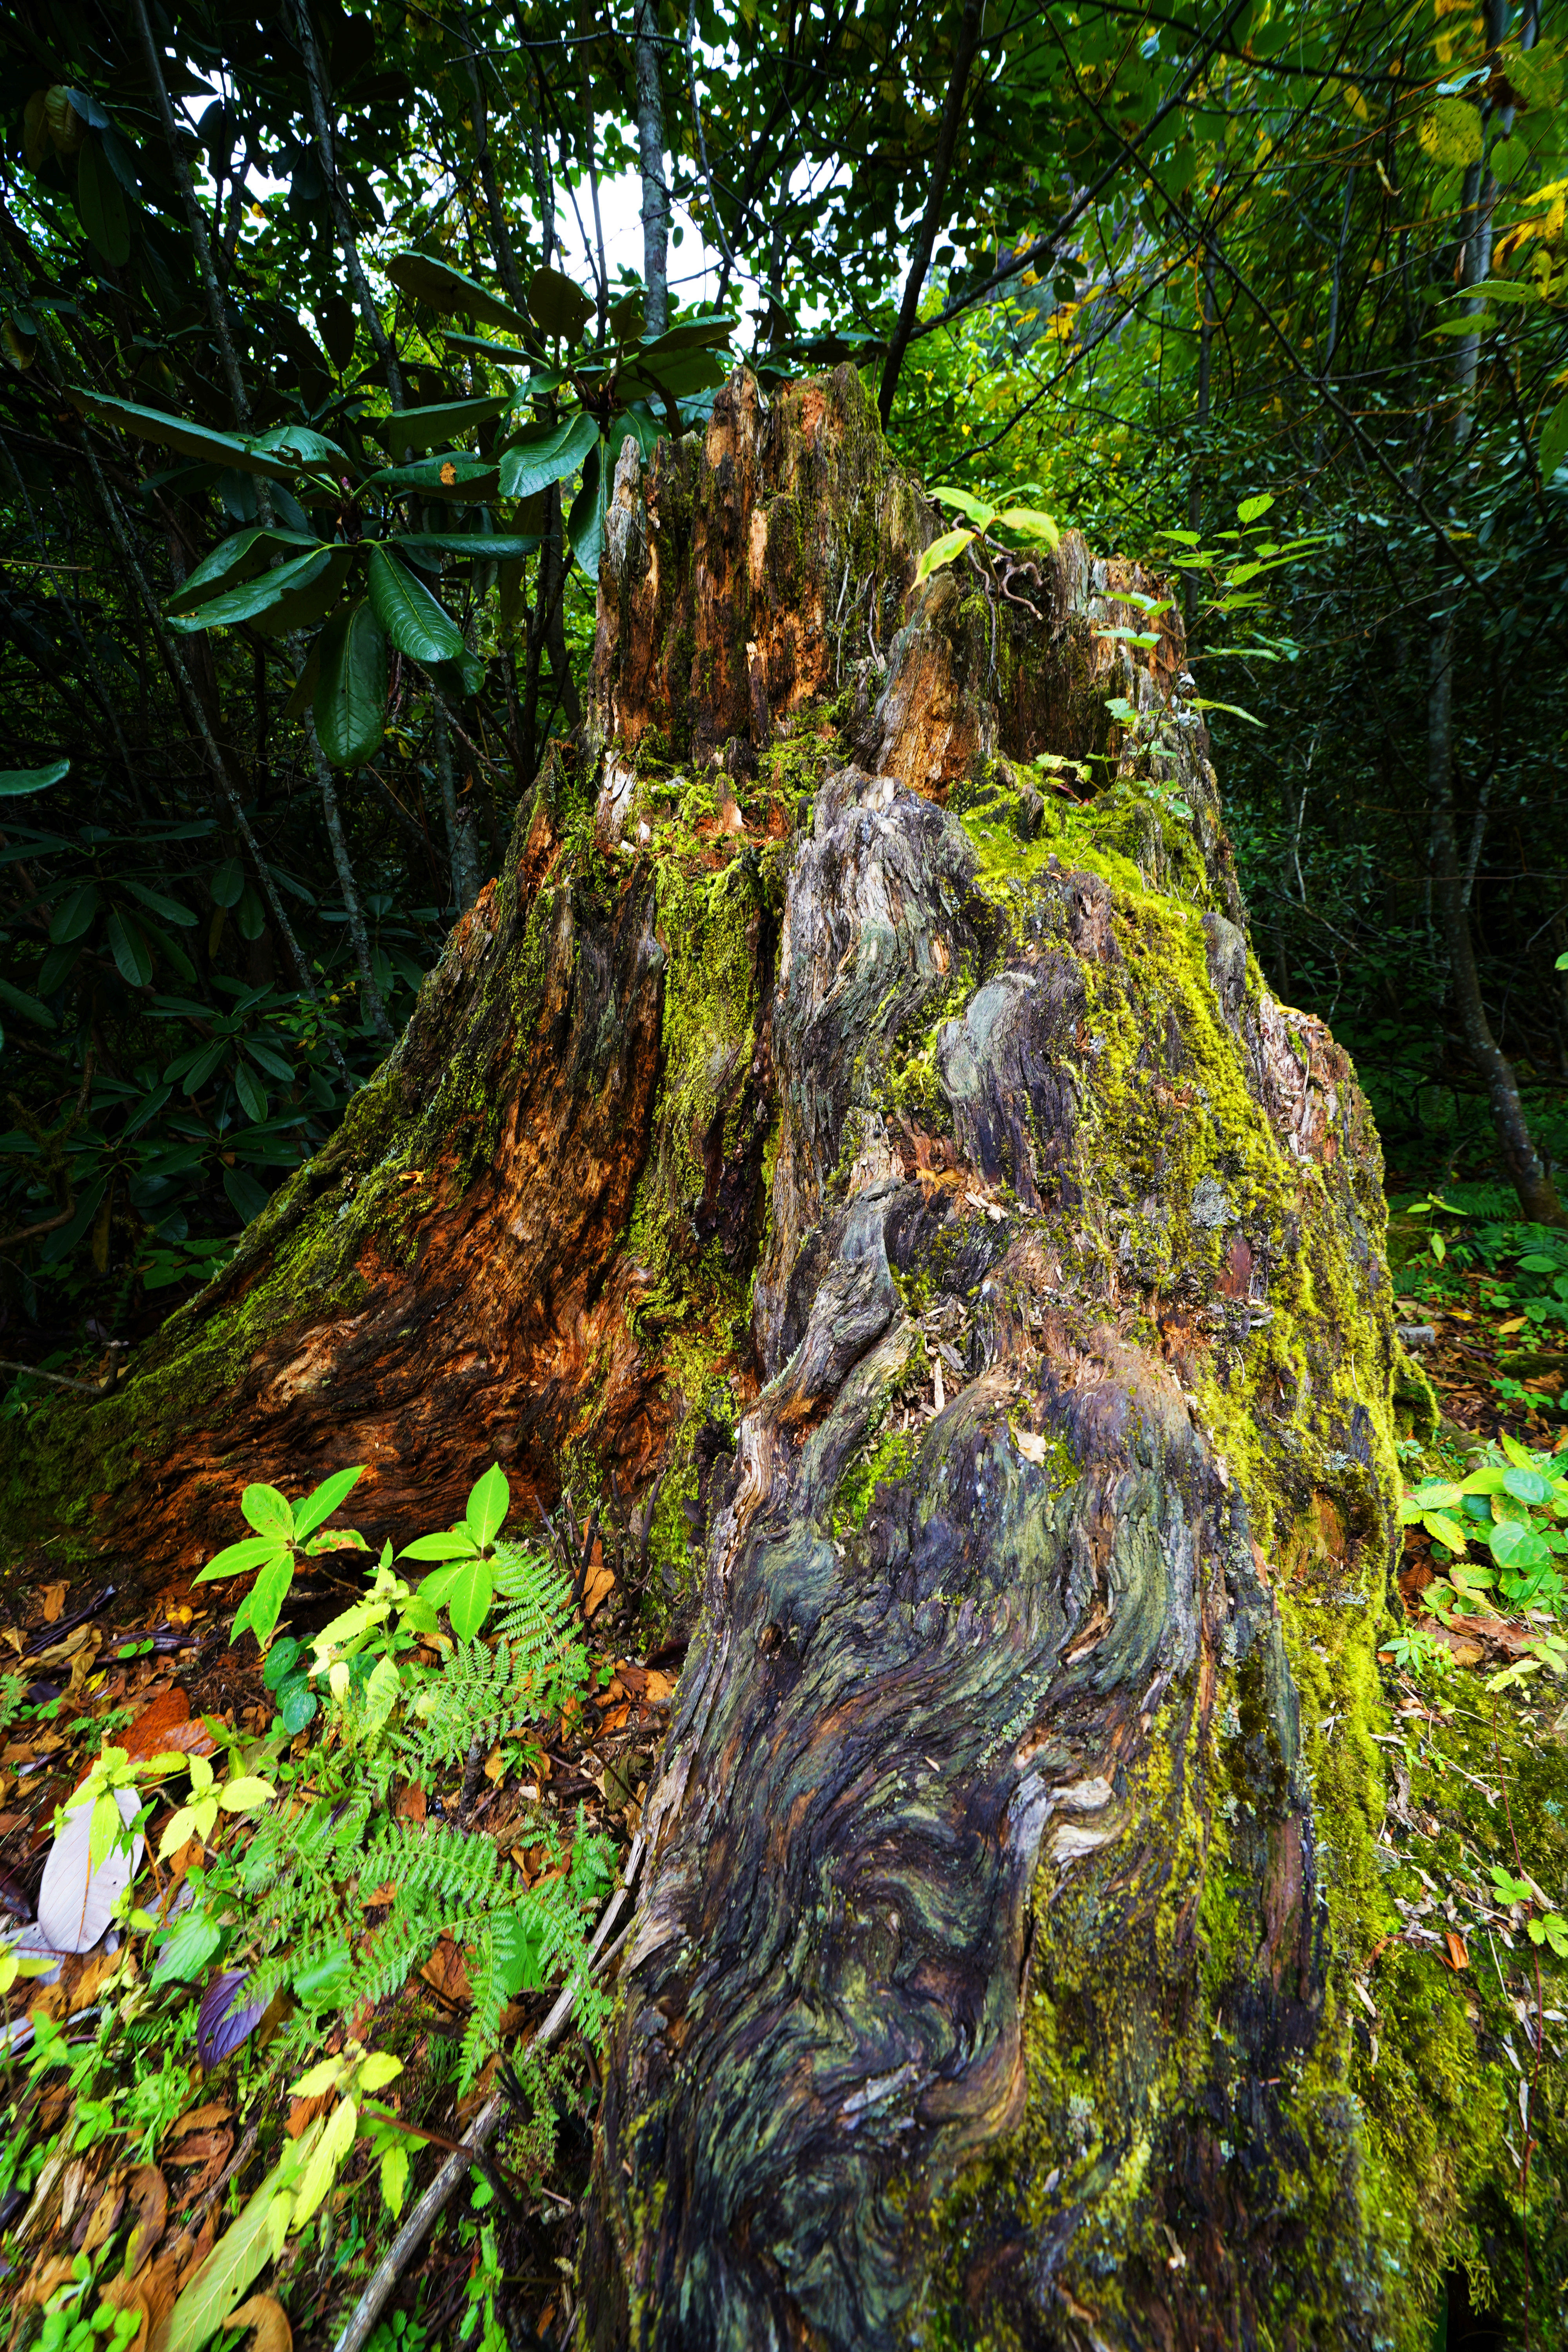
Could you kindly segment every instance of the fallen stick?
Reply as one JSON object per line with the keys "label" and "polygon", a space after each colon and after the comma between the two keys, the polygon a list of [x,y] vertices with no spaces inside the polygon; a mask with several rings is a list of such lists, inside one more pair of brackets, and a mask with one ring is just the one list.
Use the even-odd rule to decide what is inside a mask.
{"label": "fallen stick", "polygon": [[[496,2093],[477,2116],[464,2147],[449,2156],[418,2201],[371,2277],[335,2345],[333,2352],[361,2352],[395,2286],[475,2158],[489,2144],[510,2104],[505,2093]],[[633,1890],[643,1856],[643,1842],[640,1832],[633,1841],[623,1882],[610,1898],[589,1947],[589,1966],[598,1959]],[[552,2046],[565,2028],[574,2005],[576,1987],[567,1984],[528,2047],[542,2050]],[[623,1937],[613,1948],[618,1952]]]}

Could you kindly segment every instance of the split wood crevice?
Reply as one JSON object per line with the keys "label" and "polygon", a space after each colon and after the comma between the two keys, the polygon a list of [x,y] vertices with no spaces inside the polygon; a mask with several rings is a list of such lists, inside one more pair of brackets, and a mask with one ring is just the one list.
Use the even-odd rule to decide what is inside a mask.
{"label": "split wood crevice", "polygon": [[[589,718],[521,820],[510,865],[455,934],[402,1042],[326,1150],[279,1194],[228,1270],[100,1405],[58,1407],[53,1445],[77,1444],[147,1552],[189,1561],[226,1536],[246,1477],[301,1485],[346,1460],[371,1465],[354,1502],[367,1532],[439,1525],[491,1458],[539,1500],[584,1456],[629,1496],[659,1471],[694,1521],[691,1646],[645,1824],[647,1864],[612,2042],[582,2283],[595,2347],[1367,2344],[1406,2326],[1450,2214],[1384,2194],[1375,2109],[1352,2086],[1347,1911],[1378,1810],[1376,1751],[1352,1729],[1313,1790],[1297,1693],[1365,1711],[1391,1555],[1395,1358],[1377,1139],[1348,1062],[1319,1023],[1272,1002],[1251,960],[1202,722],[1182,699],[1180,625],[1168,611],[1132,653],[1155,583],[1067,539],[1029,614],[963,567],[914,584],[936,516],[892,467],[857,377],[845,371],[773,396],[737,375],[705,435],[616,469]],[[34,1507],[63,1467],[47,1454],[11,1480]]]}

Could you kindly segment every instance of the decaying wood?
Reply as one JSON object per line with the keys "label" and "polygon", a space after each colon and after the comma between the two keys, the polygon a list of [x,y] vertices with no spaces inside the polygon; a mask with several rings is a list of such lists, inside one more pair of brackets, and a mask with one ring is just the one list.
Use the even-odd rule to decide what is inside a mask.
{"label": "decaying wood", "polygon": [[[152,1555],[191,1559],[228,1530],[239,1485],[368,1462],[354,1515],[368,1532],[439,1524],[491,1458],[545,1502],[573,1453],[630,1497],[678,1465],[700,1532],[700,1614],[646,1822],[643,1893],[623,1965],[581,2288],[595,2347],[1374,2344],[1404,2294],[1370,2206],[1337,1930],[1349,1853],[1364,1859],[1373,1762],[1345,1767],[1328,1830],[1306,1766],[1302,1672],[1318,1711],[1367,1685],[1390,1559],[1394,1335],[1377,1146],[1352,1071],[1321,1024],[1273,1002],[1258,981],[1173,614],[1145,623],[1158,583],[1069,537],[1026,583],[979,563],[914,580],[938,520],[890,460],[848,370],[775,396],[738,375],[705,435],[616,468],[590,707],[576,749],[524,813],[507,869],[457,931],[385,1072],[252,1231],[234,1265],[99,1405],[58,1407],[53,1444],[90,1446],[96,1482]],[[695,1051],[671,1015],[732,874],[743,1007]],[[681,836],[710,908],[669,892],[675,801],[707,777],[712,814]],[[791,800],[777,763],[793,725],[816,730],[825,764]],[[739,1416],[730,1429],[700,1400],[719,1375]]]}

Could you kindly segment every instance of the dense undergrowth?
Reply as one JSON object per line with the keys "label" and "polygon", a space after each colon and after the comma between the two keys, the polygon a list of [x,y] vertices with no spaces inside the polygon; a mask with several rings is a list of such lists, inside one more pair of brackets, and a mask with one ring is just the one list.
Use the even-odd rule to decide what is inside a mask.
{"label": "dense undergrowth", "polygon": [[[500,2085],[510,2104],[493,2158],[481,2157],[437,2252],[413,2264],[376,2345],[507,2344],[497,2299],[564,2326],[572,2298],[568,2182],[582,2183],[614,1951],[591,1957],[589,1935],[614,1898],[669,1677],[605,1654],[591,1628],[613,1580],[591,1526],[553,1546],[503,1538],[508,1488],[496,1470],[479,1482],[459,1527],[405,1546],[403,1560],[440,1562],[416,1585],[332,1519],[356,1475],[342,1472],[295,1506],[267,1486],[246,1490],[247,1536],[197,1580],[241,1604],[216,1619],[188,1603],[104,1636],[102,1606],[68,1612],[63,1583],[43,1591],[37,1635],[10,1634],[0,1897],[38,1925],[12,1929],[0,1962],[8,2013],[0,2197],[13,2347],[122,2342],[194,2352],[237,2309],[261,2346],[329,2341],[414,2189]],[[546,2008],[565,2001],[572,2028],[558,2048],[531,2047]]]}

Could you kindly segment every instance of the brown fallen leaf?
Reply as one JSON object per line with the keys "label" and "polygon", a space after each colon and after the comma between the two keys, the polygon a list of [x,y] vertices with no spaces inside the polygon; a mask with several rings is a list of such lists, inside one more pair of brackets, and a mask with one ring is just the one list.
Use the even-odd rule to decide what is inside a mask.
{"label": "brown fallen leaf", "polygon": [[607,1564],[596,1559],[589,1568],[584,1584],[583,1606],[584,1617],[591,1620],[615,1589],[615,1578]]}
{"label": "brown fallen leaf", "polygon": [[58,1580],[44,1588],[41,1603],[41,1612],[44,1622],[48,1624],[56,1623],[60,1617],[68,1591],[68,1583]]}
{"label": "brown fallen leaf", "polygon": [[123,2268],[128,2278],[135,2275],[146,2263],[162,2236],[167,2214],[168,2193],[163,2173],[154,2165],[135,2167],[127,2179],[127,2202],[135,2218],[127,2243]]}
{"label": "brown fallen leaf", "polygon": [[234,2133],[229,2129],[193,2135],[176,2146],[165,2161],[182,2167],[196,2164],[199,2157],[199,2168],[193,2171],[178,2201],[182,2212],[196,2202],[221,2179],[234,2147]]}
{"label": "brown fallen leaf", "polygon": [[1469,1967],[1468,1949],[1464,1940],[1456,1931],[1450,1929],[1446,1932],[1447,1953],[1446,1958],[1447,1965],[1456,1973]]}
{"label": "brown fallen leaf", "polygon": [[472,1988],[461,1953],[448,1933],[443,1935],[420,1973],[423,1979],[449,2002],[465,2004],[472,2001]]}
{"label": "brown fallen leaf", "polygon": [[400,1790],[394,1808],[396,1818],[424,1827],[426,1822],[427,1805],[426,1792],[422,1785],[409,1783]]}
{"label": "brown fallen leaf", "polygon": [[198,2105],[188,2112],[174,2124],[164,2137],[169,2140],[178,2140],[189,2133],[207,2130],[213,2126],[227,2122],[233,2115],[232,2104],[221,2100]]}
{"label": "brown fallen leaf", "polygon": [[21,2290],[18,2301],[45,2305],[58,2286],[74,2276],[75,2258],[72,2254],[41,2258]]}
{"label": "brown fallen leaf", "polygon": [[87,2222],[78,2251],[88,2256],[94,2254],[110,2240],[118,2225],[126,2200],[126,2181],[123,2174],[117,2171],[105,2187]]}
{"label": "brown fallen leaf", "polygon": [[287,2134],[290,2138],[298,2139],[312,2121],[325,2110],[332,2096],[330,2092],[319,2095],[293,2099],[286,2124]]}
{"label": "brown fallen leaf", "polygon": [[259,2294],[249,2298],[232,2313],[225,2324],[226,2330],[247,2326],[253,2330],[249,2352],[292,2352],[292,2336],[289,2319],[280,2302],[270,2294]]}

